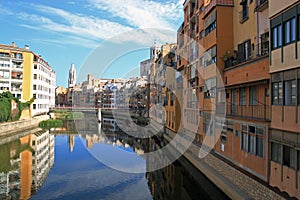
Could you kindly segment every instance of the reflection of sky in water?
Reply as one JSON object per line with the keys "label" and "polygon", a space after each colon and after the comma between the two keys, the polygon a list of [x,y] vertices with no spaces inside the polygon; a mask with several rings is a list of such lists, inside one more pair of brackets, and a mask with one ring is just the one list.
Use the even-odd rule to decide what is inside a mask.
{"label": "reflection of sky in water", "polygon": [[[75,138],[74,152],[70,153],[67,143],[67,136],[56,136],[55,141],[55,163],[44,185],[32,199],[105,199],[152,199],[144,173],[134,174],[121,172],[110,168],[106,166],[94,158],[88,151],[79,137]],[[95,144],[92,150],[100,154],[106,154],[113,162],[118,161],[121,166],[145,167],[145,161],[134,153],[127,153],[123,148],[119,149],[110,145],[102,144]],[[127,148],[125,149],[132,152],[134,151]]]}

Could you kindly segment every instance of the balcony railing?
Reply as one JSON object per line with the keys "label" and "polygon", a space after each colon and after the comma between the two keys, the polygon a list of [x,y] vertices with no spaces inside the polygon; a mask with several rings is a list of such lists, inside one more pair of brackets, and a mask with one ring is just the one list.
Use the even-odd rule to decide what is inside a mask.
{"label": "balcony railing", "polygon": [[244,62],[250,61],[250,60],[258,58],[269,54],[269,41],[265,41],[267,42],[260,43],[256,45],[255,46],[253,51],[250,46],[247,50],[248,53],[246,55],[245,51],[243,55],[241,53],[240,56],[237,52],[233,53],[236,55],[228,55],[224,56],[225,68],[226,68],[240,64]]}
{"label": "balcony railing", "polygon": [[270,119],[270,106],[265,105],[261,104],[253,105],[238,105],[228,102],[227,105],[226,111],[226,115],[229,116],[243,118],[251,119],[256,120],[263,120],[265,121]]}
{"label": "balcony railing", "polygon": [[257,2],[255,10],[256,12],[260,12],[266,9],[267,7],[268,9],[268,0],[257,0]]}
{"label": "balcony railing", "polygon": [[213,7],[217,5],[233,6],[234,6],[234,0],[211,0],[211,3],[210,1],[209,5],[206,6],[204,11],[204,15],[208,14]]}

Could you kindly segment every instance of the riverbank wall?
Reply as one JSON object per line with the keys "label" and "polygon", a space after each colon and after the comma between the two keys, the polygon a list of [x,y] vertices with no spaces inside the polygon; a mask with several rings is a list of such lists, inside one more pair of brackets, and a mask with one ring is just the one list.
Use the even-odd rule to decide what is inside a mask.
{"label": "riverbank wall", "polygon": [[16,132],[19,132],[34,128],[38,127],[39,122],[49,119],[49,116],[47,115],[41,115],[43,116],[38,116],[33,118],[27,119],[23,119],[18,121],[12,122],[1,123],[0,126],[0,137],[3,136],[10,135]]}
{"label": "riverbank wall", "polygon": [[[264,184],[252,178],[220,159],[211,152],[207,154],[204,158],[199,158],[200,146],[192,143],[188,149],[183,155],[190,162],[200,171],[211,181],[218,187],[228,196],[232,199],[248,199],[246,200],[255,199],[271,200],[275,199],[280,200],[285,198],[268,187]],[[167,128],[163,136],[169,144],[173,144],[170,141],[175,137],[176,133],[168,129]],[[176,143],[174,147],[176,149]]]}

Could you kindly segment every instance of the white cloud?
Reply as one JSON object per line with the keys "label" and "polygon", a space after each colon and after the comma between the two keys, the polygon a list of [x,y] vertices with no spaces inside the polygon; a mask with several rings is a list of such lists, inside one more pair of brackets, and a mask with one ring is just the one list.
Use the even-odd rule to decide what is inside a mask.
{"label": "white cloud", "polygon": [[[20,25],[27,28],[55,33],[64,36],[57,39],[41,39],[41,42],[49,44],[52,43],[58,45],[69,44],[73,44],[90,48],[95,48],[101,41],[111,39],[111,41],[115,40],[116,42],[133,41],[140,44],[146,45],[153,44],[154,40],[159,43],[172,42],[176,42],[176,37],[174,34],[170,35],[166,30],[177,30],[179,24],[176,24],[182,15],[182,0],[169,0],[162,2],[158,2],[151,0],[116,0],[112,1],[100,0],[85,0],[88,6],[94,8],[95,16],[90,16],[79,13],[69,12],[65,10],[39,4],[33,4],[27,5],[30,11],[26,12],[13,12],[0,6],[0,11],[11,16],[15,16],[21,21]],[[95,17],[98,11],[102,11],[106,12],[108,16],[106,20],[101,17]],[[72,4],[73,0],[68,2]],[[82,9],[86,9],[85,5]]]}
{"label": "white cloud", "polygon": [[90,2],[95,8],[106,11],[119,18],[126,20],[127,23],[137,28],[158,28],[169,29],[173,30],[177,29],[177,24],[173,24],[182,17],[182,0],[176,1],[169,1],[171,0],[161,2],[145,0],[116,0],[112,1],[102,0],[89,0]]}
{"label": "white cloud", "polygon": [[47,13],[52,15],[56,17],[59,17],[65,21],[65,23],[57,22],[48,23],[44,24],[44,28],[54,31],[69,33],[84,38],[92,38],[96,40],[108,39],[115,35],[131,30],[131,28],[120,24],[116,22],[109,21],[104,19],[99,19],[94,17],[81,15],[82,14],[75,14],[59,9],[40,5],[35,7],[41,12]]}

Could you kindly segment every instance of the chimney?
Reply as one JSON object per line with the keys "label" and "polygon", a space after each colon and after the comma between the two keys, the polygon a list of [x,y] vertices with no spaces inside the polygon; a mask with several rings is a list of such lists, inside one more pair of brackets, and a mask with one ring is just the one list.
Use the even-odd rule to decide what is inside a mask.
{"label": "chimney", "polygon": [[25,45],[25,49],[29,50],[29,45]]}
{"label": "chimney", "polygon": [[12,45],[10,46],[15,47],[15,42],[12,42]]}

